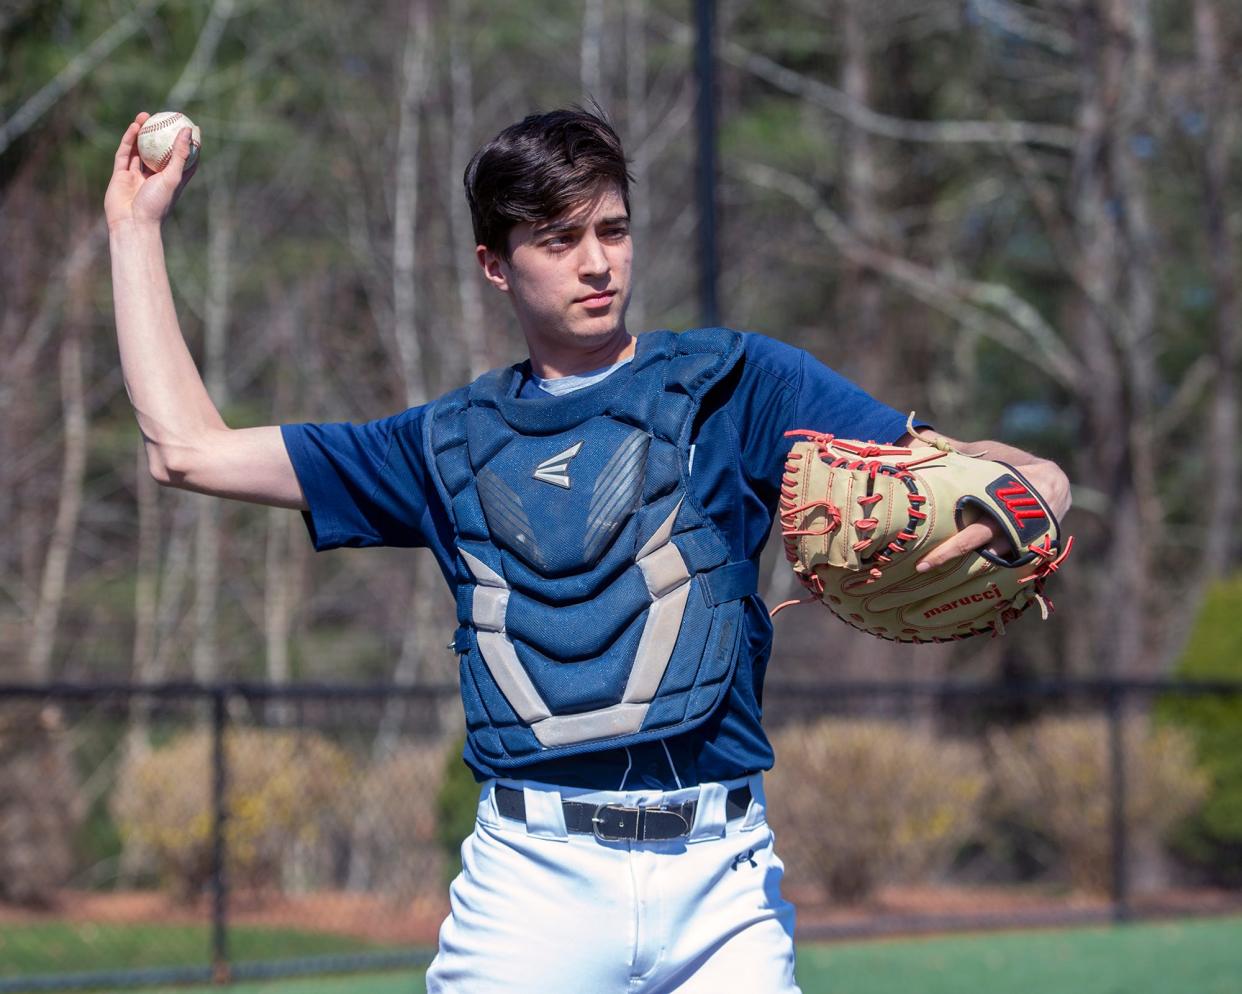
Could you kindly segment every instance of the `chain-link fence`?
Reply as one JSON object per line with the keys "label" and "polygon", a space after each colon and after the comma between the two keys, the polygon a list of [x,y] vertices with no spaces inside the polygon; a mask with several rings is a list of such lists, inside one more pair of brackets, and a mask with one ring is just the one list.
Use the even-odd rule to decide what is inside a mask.
{"label": "chain-link fence", "polygon": [[[472,824],[476,787],[460,760],[459,706],[454,688],[236,686],[0,686],[0,991],[190,982],[419,965],[432,955],[460,840]],[[1242,753],[1242,685],[1127,681],[1007,685],[881,684],[769,685],[765,715],[779,758],[767,784],[771,817],[787,865],[786,892],[799,906],[799,934],[808,938],[1209,913],[1242,908],[1242,826],[1221,818],[1242,790],[1214,765],[1216,755]]]}

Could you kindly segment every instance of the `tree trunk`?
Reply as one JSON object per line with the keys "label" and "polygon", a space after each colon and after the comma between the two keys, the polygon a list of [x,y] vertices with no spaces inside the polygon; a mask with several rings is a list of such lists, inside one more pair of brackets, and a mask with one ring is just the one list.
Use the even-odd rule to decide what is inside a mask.
{"label": "tree trunk", "polygon": [[426,401],[424,360],[417,322],[417,248],[416,239],[419,175],[420,117],[427,84],[427,57],[430,29],[424,0],[411,0],[403,61],[403,89],[399,106],[396,172],[397,183],[393,206],[393,246],[392,283],[394,318],[393,330],[401,368],[406,404],[413,407]]}
{"label": "tree trunk", "polygon": [[[151,682],[154,670],[156,638],[157,578],[159,550],[159,489],[150,473],[145,446],[140,440],[136,445],[134,465],[138,524],[135,574],[134,633],[131,660],[131,679],[138,684]],[[150,752],[149,724],[150,710],[149,701],[144,698],[131,698],[128,725],[123,745],[120,770],[129,769]],[[144,847],[126,837],[120,856],[118,874],[122,886],[130,886],[144,867],[148,855]]]}
{"label": "tree trunk", "polygon": [[[289,683],[293,676],[290,655],[294,614],[302,596],[302,569],[305,544],[300,517],[282,508],[269,508],[266,515],[266,532],[264,566],[264,618],[265,672],[268,683],[279,686]],[[283,308],[273,324],[274,335],[275,381],[272,409],[278,421],[288,408],[292,386],[289,368],[292,358],[292,344],[303,317],[302,297],[286,295]],[[286,701],[275,701],[269,704],[267,715],[270,722],[281,724],[288,722],[290,710]]]}
{"label": "tree trunk", "polygon": [[1156,402],[1156,298],[1157,278],[1146,161],[1138,152],[1152,140],[1157,130],[1150,0],[1111,0],[1108,16],[1110,44],[1117,46],[1122,75],[1115,129],[1111,131],[1115,194],[1120,201],[1124,252],[1124,294],[1118,302],[1122,315],[1121,352],[1129,402],[1129,444],[1132,455],[1131,482],[1136,520],[1125,527],[1138,530],[1133,542],[1116,542],[1113,547],[1114,563],[1134,579],[1126,592],[1138,609],[1135,631],[1116,634],[1122,643],[1121,664],[1131,663],[1131,674],[1154,677],[1161,661],[1153,619],[1159,616],[1156,590],[1163,580],[1153,570],[1152,550],[1163,546],[1163,510],[1157,489],[1156,444],[1153,426],[1153,409]]}
{"label": "tree trunk", "polygon": [[88,440],[88,427],[85,402],[83,330],[89,325],[92,306],[87,269],[81,268],[68,280],[69,312],[60,349],[59,366],[62,403],[63,457],[55,519],[47,544],[38,596],[31,621],[27,659],[27,677],[36,683],[52,679],[52,662],[57,628],[65,598],[68,569],[83,502]]}
{"label": "tree trunk", "polygon": [[1209,435],[1204,465],[1212,467],[1204,485],[1209,487],[1204,537],[1203,571],[1207,579],[1220,577],[1232,567],[1239,506],[1238,489],[1239,480],[1237,371],[1242,320],[1238,290],[1239,259],[1235,239],[1229,227],[1232,205],[1230,201],[1230,153],[1237,134],[1235,107],[1229,98],[1227,77],[1222,65],[1220,17],[1216,0],[1195,0],[1194,9],[1196,67],[1204,125],[1202,169],[1203,198],[1214,301],[1212,354],[1215,360],[1215,380],[1210,397]]}
{"label": "tree trunk", "polygon": [[[223,410],[228,403],[226,369],[227,335],[231,309],[232,253],[234,243],[233,184],[235,176],[236,154],[228,161],[217,161],[207,175],[208,215],[208,265],[204,311],[203,379],[209,394],[218,408]],[[222,505],[220,499],[199,495],[195,537],[195,635],[192,652],[192,674],[200,682],[216,681],[220,675],[218,632],[221,521]]]}
{"label": "tree trunk", "polygon": [[[880,277],[872,269],[847,260],[842,265],[837,327],[830,349],[847,372],[867,388],[876,392],[884,381],[885,351],[871,346],[881,339],[880,332],[883,291]],[[844,219],[865,243],[878,248],[883,244],[884,232],[876,190],[879,171],[874,137],[851,120],[843,120],[842,165]],[[872,99],[872,64],[866,18],[872,6],[865,0],[842,0],[840,26],[843,48],[841,89],[859,107],[870,107]]]}
{"label": "tree trunk", "polygon": [[[394,201],[393,297],[394,303],[394,330],[402,368],[407,404],[413,406],[425,402],[428,392],[429,371],[425,368],[415,309],[417,190],[419,174],[419,117],[427,85],[429,30],[427,11],[421,0],[412,0],[403,61],[404,74],[398,139],[397,186]],[[390,681],[398,686],[411,684],[429,647],[430,626],[426,622],[425,574],[424,557],[420,557],[412,566],[411,602],[403,634],[403,647]],[[403,729],[407,703],[396,695],[386,702],[370,747],[373,763],[391,754]],[[347,885],[348,889],[360,889],[372,885],[373,869],[359,853],[365,847],[353,846]],[[365,838],[384,814],[378,801],[356,811],[351,828],[354,838]]]}
{"label": "tree trunk", "polygon": [[637,291],[632,295],[626,321],[630,330],[636,333],[646,329],[648,317],[646,302],[648,291],[646,275],[650,270],[645,260],[655,243],[651,236],[651,160],[648,141],[651,129],[648,111],[646,26],[646,0],[631,0],[625,6],[626,100],[628,129],[627,146],[633,150],[630,166],[634,181],[631,197],[631,236],[636,249],[636,263],[633,278]]}
{"label": "tree trunk", "polygon": [[606,107],[607,97],[603,91],[604,83],[603,56],[603,40],[605,24],[605,9],[603,0],[584,0],[580,54],[580,69],[581,85],[584,97],[589,100],[594,99]]}
{"label": "tree trunk", "polygon": [[[465,343],[465,378],[472,381],[492,366],[481,294],[482,276],[474,258],[475,242],[469,209],[464,197],[457,193],[452,199],[450,220],[462,339]],[[471,52],[469,46],[462,43],[459,6],[453,4],[448,12],[451,108],[449,151],[451,175],[455,178],[463,176],[476,140]]]}
{"label": "tree trunk", "polygon": [[1090,553],[1106,563],[1104,574],[1110,578],[1095,602],[1093,668],[1105,674],[1120,674],[1139,670],[1145,650],[1145,590],[1150,579],[1136,550],[1149,540],[1142,533],[1139,496],[1136,491],[1134,446],[1142,434],[1134,430],[1134,397],[1123,351],[1127,334],[1122,328],[1129,318],[1123,282],[1124,234],[1118,222],[1119,207],[1115,159],[1129,135],[1118,134],[1118,109],[1126,82],[1126,37],[1111,15],[1111,0],[1094,0],[1078,10],[1079,58],[1082,92],[1078,110],[1078,136],[1071,190],[1071,214],[1081,255],[1077,267],[1083,292],[1073,303],[1064,325],[1078,330],[1079,346],[1088,374],[1078,401],[1087,418],[1082,462],[1075,475],[1097,480],[1104,497],[1104,520]]}

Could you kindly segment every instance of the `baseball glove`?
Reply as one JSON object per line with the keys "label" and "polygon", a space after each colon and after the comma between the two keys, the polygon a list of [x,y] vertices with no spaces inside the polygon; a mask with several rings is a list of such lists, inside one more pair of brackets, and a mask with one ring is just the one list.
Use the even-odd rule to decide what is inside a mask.
{"label": "baseball glove", "polygon": [[[1053,607],[1042,588],[1070,552],[1072,537],[1062,543],[1059,525],[1047,503],[1017,471],[1006,464],[961,453],[939,438],[918,450],[845,439],[811,431],[787,432],[800,438],[787,457],[779,510],[786,554],[802,584],[842,620],[879,637],[906,642],[944,642],[984,633],[1003,635],[1006,624],[1037,603],[1045,620]],[[987,516],[996,520],[1013,549],[1005,558],[981,548],[921,574],[914,568],[925,555],[963,527]]]}

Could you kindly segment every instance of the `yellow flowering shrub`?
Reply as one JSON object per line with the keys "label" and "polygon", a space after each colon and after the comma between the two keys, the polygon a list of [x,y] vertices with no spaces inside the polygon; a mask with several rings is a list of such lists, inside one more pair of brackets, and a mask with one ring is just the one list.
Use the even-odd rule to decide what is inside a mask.
{"label": "yellow flowering shrub", "polygon": [[[241,890],[260,890],[280,885],[283,865],[289,854],[324,844],[331,832],[340,832],[346,816],[354,771],[346,752],[317,734],[282,730],[236,729],[225,733],[227,819],[224,834],[231,887]],[[123,839],[151,856],[166,886],[188,899],[197,895],[210,878],[212,861],[212,740],[207,729],[183,734],[165,746],[138,757],[121,771],[112,801],[114,818]]]}
{"label": "yellow flowering shrub", "polygon": [[[994,812],[1022,823],[1051,841],[1063,860],[1070,884],[1087,891],[1107,892],[1111,885],[1111,766],[1107,720],[1101,717],[1049,717],[1016,731],[994,731],[989,740],[995,787]],[[1192,741],[1178,729],[1166,727],[1153,729],[1148,721],[1129,720],[1125,730],[1124,768],[1127,792],[1126,825],[1133,848],[1157,843],[1203,802],[1209,787],[1205,773],[1197,768]]]}
{"label": "yellow flowering shrub", "polygon": [[778,836],[779,849],[801,877],[818,880],[835,900],[862,901],[885,881],[923,879],[942,867],[978,825],[980,804],[987,783],[980,750],[890,722],[825,719],[814,723],[787,726],[773,737],[777,760],[767,786],[770,819]]}

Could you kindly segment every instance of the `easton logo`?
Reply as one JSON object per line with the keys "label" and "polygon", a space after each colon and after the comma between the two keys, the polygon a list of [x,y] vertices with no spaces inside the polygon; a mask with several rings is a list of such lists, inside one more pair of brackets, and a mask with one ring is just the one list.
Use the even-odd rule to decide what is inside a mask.
{"label": "easton logo", "polygon": [[986,601],[1001,599],[1001,593],[998,588],[990,584],[985,591],[950,601],[924,612],[924,618],[929,619],[937,615],[959,608]]}
{"label": "easton logo", "polygon": [[531,475],[534,479],[566,489],[570,489],[571,483],[568,473],[569,462],[578,455],[583,443],[579,441],[567,449],[539,463]]}

